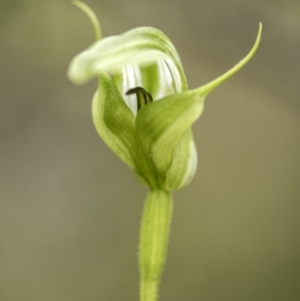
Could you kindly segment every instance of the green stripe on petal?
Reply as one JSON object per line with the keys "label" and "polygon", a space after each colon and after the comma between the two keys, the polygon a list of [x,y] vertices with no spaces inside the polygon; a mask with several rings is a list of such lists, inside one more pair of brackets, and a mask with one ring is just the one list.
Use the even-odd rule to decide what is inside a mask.
{"label": "green stripe on petal", "polygon": [[138,64],[141,66],[148,66],[158,61],[164,60],[168,67],[172,76],[174,83],[177,92],[187,91],[187,84],[183,69],[177,52],[174,46],[168,38],[160,31],[154,28],[148,27],[141,27],[129,31],[121,35],[101,39],[95,43],[87,50],[77,55],[72,61],[67,74],[72,82],[79,84],[83,83],[98,75],[103,72],[107,72],[112,73],[120,71],[121,68],[132,64]]}
{"label": "green stripe on petal", "polygon": [[156,98],[156,95],[159,89],[160,83],[160,72],[158,63],[155,63],[150,65],[142,67],[141,66],[142,83],[143,88],[151,94],[153,98]]}
{"label": "green stripe on petal", "polygon": [[154,101],[167,96],[176,93],[176,90],[173,79],[167,66],[164,61],[160,61],[148,67],[141,67],[141,71],[144,89],[148,91],[152,96]]}
{"label": "green stripe on petal", "polygon": [[195,144],[193,139],[193,135],[191,129],[190,129],[185,132],[175,152],[172,164],[170,168],[168,169],[166,177],[166,185],[169,190],[173,190],[178,189],[186,185],[191,181],[195,174],[197,167],[197,153]]}

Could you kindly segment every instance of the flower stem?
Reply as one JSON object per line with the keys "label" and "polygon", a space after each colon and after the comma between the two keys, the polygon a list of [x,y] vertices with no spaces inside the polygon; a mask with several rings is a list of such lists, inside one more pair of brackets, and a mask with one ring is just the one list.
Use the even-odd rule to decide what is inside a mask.
{"label": "flower stem", "polygon": [[151,190],[149,193],[145,203],[141,226],[139,252],[139,264],[141,281],[140,279],[140,301],[156,301],[158,297],[158,289],[160,280],[165,262],[169,235],[171,216],[172,218],[173,201],[170,192],[159,190]]}

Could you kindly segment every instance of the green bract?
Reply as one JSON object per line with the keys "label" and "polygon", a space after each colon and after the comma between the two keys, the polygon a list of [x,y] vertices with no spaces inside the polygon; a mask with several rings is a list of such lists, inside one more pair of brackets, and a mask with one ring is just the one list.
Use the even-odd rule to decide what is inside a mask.
{"label": "green bract", "polygon": [[[193,90],[188,90],[186,79],[179,56],[174,46],[167,36],[157,29],[149,27],[136,28],[118,36],[107,37],[97,41],[85,51],[75,56],[70,65],[68,73],[70,80],[77,84],[81,84],[95,77],[99,78],[99,87],[94,97],[92,113],[95,126],[99,134],[109,147],[152,189],[160,189],[166,191],[171,191],[179,188],[189,183],[194,176],[197,164],[197,154],[191,130],[191,126],[200,116],[203,110],[204,99],[214,88],[227,79],[243,66],[254,54],[259,44],[261,32],[260,24],[257,39],[250,53],[239,63],[225,74],[208,84]],[[141,102],[147,95],[154,100],[137,109],[137,98],[141,96]],[[142,88],[140,94],[134,94],[126,95],[129,89]]]}

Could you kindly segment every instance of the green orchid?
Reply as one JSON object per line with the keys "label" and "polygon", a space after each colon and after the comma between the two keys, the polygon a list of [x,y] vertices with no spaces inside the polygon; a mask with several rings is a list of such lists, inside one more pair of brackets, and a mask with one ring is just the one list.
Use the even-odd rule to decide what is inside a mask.
{"label": "green orchid", "polygon": [[146,203],[142,223],[139,252],[141,280],[141,301],[154,301],[157,297],[158,286],[165,259],[172,209],[172,201],[171,192],[188,184],[194,176],[197,165],[197,153],[191,129],[192,124],[202,115],[205,97],[218,86],[234,74],[249,61],[257,49],[260,41],[262,27],[260,23],[257,38],[253,47],[247,56],[226,73],[209,83],[197,89],[189,90],[180,58],[174,46],[168,37],[159,30],[149,27],[136,28],[117,36],[101,38],[101,31],[99,23],[94,13],[83,3],[76,0],[75,4],[85,11],[92,21],[97,41],[86,50],[74,57],[69,67],[68,76],[71,81],[77,84],[82,84],[93,78],[97,77],[99,86],[93,98],[92,110],[93,120],[98,133],[105,142],[122,161],[126,163],[150,190]]}

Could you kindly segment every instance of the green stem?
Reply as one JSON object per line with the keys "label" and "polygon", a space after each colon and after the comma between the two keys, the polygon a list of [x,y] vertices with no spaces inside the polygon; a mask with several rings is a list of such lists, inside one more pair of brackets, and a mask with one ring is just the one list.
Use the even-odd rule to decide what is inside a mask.
{"label": "green stem", "polygon": [[158,289],[160,280],[165,262],[169,235],[171,216],[172,218],[173,201],[170,192],[166,192],[161,190],[153,190],[150,191],[146,200],[142,219],[140,237],[139,253],[140,283],[140,301],[156,301],[158,296]]}

